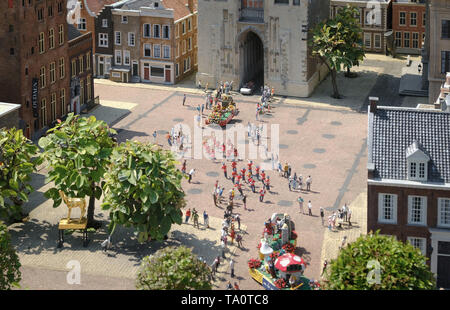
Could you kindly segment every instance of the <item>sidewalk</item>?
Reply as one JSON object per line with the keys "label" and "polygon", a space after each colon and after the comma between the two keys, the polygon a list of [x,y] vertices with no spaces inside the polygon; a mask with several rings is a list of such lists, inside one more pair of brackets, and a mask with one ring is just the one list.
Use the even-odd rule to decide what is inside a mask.
{"label": "sidewalk", "polygon": [[[337,226],[334,231],[329,231],[328,227],[324,226],[324,237],[322,246],[321,261],[321,268],[323,268],[323,264],[326,259],[329,262],[333,259],[337,258],[342,240],[344,236],[347,236],[346,245],[355,241],[361,234],[363,235],[367,234],[367,193],[363,192],[357,196],[357,198],[348,206],[352,212],[352,216],[351,220],[352,226],[348,226],[348,223],[344,223],[341,229],[337,228]],[[324,222],[324,225],[327,225],[327,217]],[[336,227],[337,225],[338,221],[336,221]]]}

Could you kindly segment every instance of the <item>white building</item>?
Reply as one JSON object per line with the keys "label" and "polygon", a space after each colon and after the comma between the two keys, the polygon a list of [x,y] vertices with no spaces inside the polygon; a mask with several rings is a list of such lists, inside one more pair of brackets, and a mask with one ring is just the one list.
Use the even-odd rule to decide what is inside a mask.
{"label": "white building", "polygon": [[309,30],[317,23],[329,17],[329,0],[223,0],[219,1],[205,0],[198,0],[198,65],[197,82],[201,81],[202,85],[208,84],[210,88],[215,88],[220,81],[234,81],[233,85],[240,86],[250,81],[255,82],[258,88],[263,84],[275,87],[275,94],[303,97],[309,96],[318,84],[326,75],[327,69],[318,60],[311,56],[311,51],[308,45]]}

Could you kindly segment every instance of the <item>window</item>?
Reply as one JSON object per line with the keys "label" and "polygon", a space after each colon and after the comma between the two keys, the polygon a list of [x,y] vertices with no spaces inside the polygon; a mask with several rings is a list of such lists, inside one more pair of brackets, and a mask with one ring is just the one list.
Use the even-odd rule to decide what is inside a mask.
{"label": "window", "polygon": [[415,162],[411,162],[410,165],[410,178],[416,178],[416,176],[417,164]]}
{"label": "window", "polygon": [[450,37],[450,20],[442,20],[441,38],[444,39],[449,39]]}
{"label": "window", "polygon": [[103,28],[107,28],[108,26],[108,20],[106,19],[102,19],[102,26]]}
{"label": "window", "polygon": [[80,79],[80,105],[81,105],[85,104],[84,87],[84,80],[82,79]]}
{"label": "window", "polygon": [[404,41],[403,43],[405,48],[409,48],[410,46],[410,33],[408,32],[404,32]]}
{"label": "window", "polygon": [[10,48],[10,55],[14,55],[15,53],[15,52],[14,48]]}
{"label": "window", "polygon": [[60,58],[58,62],[59,72],[60,79],[63,79],[65,76],[65,70],[64,61],[64,57]]}
{"label": "window", "polygon": [[41,110],[40,123],[40,127],[43,128],[46,126],[47,126],[47,122],[46,105],[46,100],[47,99],[43,98],[41,100]]}
{"label": "window", "polygon": [[48,17],[52,17],[53,15],[53,6],[51,5],[49,6],[48,7]]}
{"label": "window", "polygon": [[185,34],[186,32],[186,28],[185,21],[183,21],[182,24],[182,34]]}
{"label": "window", "polygon": [[183,49],[182,54],[184,55],[186,52],[186,40],[183,40]]}
{"label": "window", "polygon": [[381,47],[381,35],[379,34],[374,34],[374,47],[380,49]]}
{"label": "window", "polygon": [[45,52],[45,35],[42,31],[39,36],[39,53],[41,54]]}
{"label": "window", "polygon": [[160,58],[161,56],[160,45],[158,44],[154,44],[153,47],[154,47],[153,56],[156,58]]}
{"label": "window", "polygon": [[163,38],[165,39],[169,39],[170,37],[170,33],[169,28],[170,30],[169,26],[165,25],[163,27]]}
{"label": "window", "polygon": [[51,96],[51,122],[55,121],[56,119],[56,93],[52,93]]}
{"label": "window", "polygon": [[177,41],[176,50],[176,57],[177,59],[180,55],[180,45]]}
{"label": "window", "polygon": [[128,22],[128,16],[122,16],[121,22],[124,24],[127,24]]}
{"label": "window", "polygon": [[415,48],[419,48],[419,33],[415,32],[416,33],[412,33],[412,47]]}
{"label": "window", "polygon": [[415,12],[411,12],[410,15],[410,26],[417,26],[417,13]]}
{"label": "window", "polygon": [[441,73],[445,73],[450,71],[450,51],[441,51]]}
{"label": "window", "polygon": [[427,221],[426,214],[427,216],[426,201],[426,197],[418,196],[408,196],[408,224],[411,224],[426,225]]}
{"label": "window", "polygon": [[79,62],[80,66],[79,64],[80,69],[80,73],[83,73],[84,71],[84,56],[79,56]]}
{"label": "window", "polygon": [[437,225],[441,227],[450,227],[450,198],[438,198],[438,220]]}
{"label": "window", "polygon": [[62,24],[60,25],[59,26],[59,45],[62,45],[64,42],[64,25]]}
{"label": "window", "polygon": [[406,25],[406,12],[399,12],[399,25],[404,26]]}
{"label": "window", "polygon": [[58,2],[57,7],[58,13],[61,13],[63,9],[62,2]]}
{"label": "window", "polygon": [[192,50],[192,39],[193,38],[189,37],[187,43],[188,41],[188,49],[189,51]]}
{"label": "window", "polygon": [[378,222],[383,223],[385,223],[396,224],[397,220],[397,195],[391,194],[379,194],[378,197]]}
{"label": "window", "polygon": [[187,25],[188,23],[188,31],[191,31],[192,30],[191,23],[191,18],[188,18],[187,23],[188,21]]}
{"label": "window", "polygon": [[115,50],[115,64],[117,65],[121,65],[122,63],[122,51],[120,50]]}
{"label": "window", "polygon": [[395,32],[395,46],[398,47],[402,47],[402,32]]}
{"label": "window", "polygon": [[144,44],[144,57],[151,57],[151,45],[149,44]]}
{"label": "window", "polygon": [[372,44],[371,46],[371,33],[364,33],[364,46],[367,48],[371,48]]}
{"label": "window", "polygon": [[176,38],[179,38],[179,24],[176,24],[175,28],[175,32]]}
{"label": "window", "polygon": [[63,88],[61,89],[60,90],[60,94],[59,92],[60,98],[61,114],[62,116],[66,115],[66,106],[65,93],[65,89]]}
{"label": "window", "polygon": [[87,79],[86,80],[87,97],[87,98],[89,102],[92,98],[92,79],[91,75],[88,75]]}
{"label": "window", "polygon": [[49,49],[53,49],[55,47],[55,43],[54,30],[52,27],[49,31]]}
{"label": "window", "polygon": [[293,5],[300,5],[300,0],[293,0]]}
{"label": "window", "polygon": [[55,62],[51,62],[53,63],[50,63],[49,69],[50,73],[50,82],[51,84],[55,83],[56,79],[56,66]]}
{"label": "window", "polygon": [[413,237],[409,237],[407,238],[411,245],[417,248],[421,251],[422,255],[426,256],[426,239],[424,238]]}
{"label": "window", "polygon": [[156,38],[160,38],[160,25],[154,25],[153,28],[153,37]]}
{"label": "window", "polygon": [[72,60],[72,68],[71,72],[72,70],[72,75],[70,76],[75,77],[77,73],[76,59]]}
{"label": "window", "polygon": [[179,65],[177,62],[175,65],[175,74],[177,78],[179,75]]}
{"label": "window", "polygon": [[121,33],[120,31],[116,31],[115,34],[115,45],[121,45]]}
{"label": "window", "polygon": [[189,57],[185,59],[184,60],[184,64],[183,62],[184,66],[183,71],[185,73],[190,70],[190,57]]}
{"label": "window", "polygon": [[128,45],[131,46],[135,46],[135,33],[128,33]]}
{"label": "window", "polygon": [[143,37],[148,38],[150,38],[151,34],[151,25],[149,24],[144,24],[143,27]]}
{"label": "window", "polygon": [[41,88],[45,88],[46,84],[46,70],[44,66],[43,65],[40,69],[40,82]]}
{"label": "window", "polygon": [[164,77],[164,68],[158,67],[151,67],[151,76],[158,77]]}
{"label": "window", "polygon": [[163,58],[167,58],[166,59],[170,58],[170,46],[165,45],[163,48]]}
{"label": "window", "polygon": [[37,13],[38,21],[42,21],[43,19],[44,14],[43,9],[44,8],[41,8],[37,10]]}
{"label": "window", "polygon": [[274,3],[277,4],[289,4],[289,0],[275,0]]}
{"label": "window", "polygon": [[124,64],[125,65],[130,65],[130,51],[125,50],[124,52],[123,50]]}
{"label": "window", "polygon": [[108,47],[108,34],[104,33],[99,33],[99,47]]}
{"label": "window", "polygon": [[91,69],[91,52],[89,52],[91,51],[87,52],[86,57],[86,68],[87,70]]}
{"label": "window", "polygon": [[422,23],[423,27],[426,27],[426,13],[423,13],[422,18]]}
{"label": "window", "polygon": [[84,30],[82,31],[86,30],[86,19],[84,18],[80,18],[78,24],[78,30]]}

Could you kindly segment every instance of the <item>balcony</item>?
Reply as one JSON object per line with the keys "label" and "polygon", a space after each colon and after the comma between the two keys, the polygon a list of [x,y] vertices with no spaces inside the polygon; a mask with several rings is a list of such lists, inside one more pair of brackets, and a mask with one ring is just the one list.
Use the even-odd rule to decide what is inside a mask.
{"label": "balcony", "polygon": [[240,11],[239,21],[241,22],[256,23],[264,23],[264,9],[260,8],[241,8]]}

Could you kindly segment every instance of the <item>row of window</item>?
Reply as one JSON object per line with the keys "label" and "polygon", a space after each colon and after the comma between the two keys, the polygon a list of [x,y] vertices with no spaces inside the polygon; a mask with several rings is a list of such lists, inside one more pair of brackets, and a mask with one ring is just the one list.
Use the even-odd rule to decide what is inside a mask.
{"label": "row of window", "polygon": [[374,48],[377,49],[381,49],[381,34],[377,33],[373,34],[372,33],[364,33],[364,47],[368,49]]}
{"label": "row of window", "polygon": [[[407,12],[399,12],[399,25],[402,26],[407,26],[416,27],[418,24],[418,20],[417,22],[418,16],[417,12],[410,12],[409,15],[409,25],[407,25]],[[422,26],[425,27],[426,25],[426,13],[423,13],[422,18]]]}
{"label": "row of window", "polygon": [[[274,0],[274,4],[289,4],[289,1],[291,0]],[[300,5],[300,0],[293,0],[293,5]],[[255,2],[263,2],[260,0],[253,0],[254,3]],[[247,3],[250,3],[252,2],[252,0],[247,0]],[[247,7],[252,7],[248,5],[250,4],[247,4]]]}
{"label": "row of window", "polygon": [[[47,105],[47,98],[42,98],[40,104],[40,115],[39,122],[40,128],[44,128],[44,127],[48,126]],[[57,98],[57,93],[55,92],[50,95],[50,122],[56,121],[57,116],[56,110]],[[66,96],[66,90],[62,87],[59,92],[59,99],[61,110],[61,117],[67,113]]]}
{"label": "row of window", "polygon": [[163,58],[168,59],[171,57],[171,50],[170,46],[166,45],[163,45],[163,53],[162,57],[161,56],[161,45],[159,44],[153,44],[153,57],[152,54],[152,45],[150,44],[144,44],[143,49],[143,53],[144,57],[145,57]]}
{"label": "row of window", "polygon": [[[44,14],[44,8],[40,7],[42,8],[38,8],[36,12],[38,21],[43,21],[45,17]],[[47,17],[54,17],[53,6],[51,3],[47,8]],[[64,1],[59,1],[57,4],[57,11],[58,13],[62,13],[63,11]],[[22,0],[22,6],[25,6],[25,0]],[[31,6],[32,5],[31,0],[28,0],[28,4]]]}
{"label": "row of window", "polygon": [[[188,57],[183,60],[183,65],[182,72],[183,74],[187,72],[191,69],[191,59],[192,58]],[[175,76],[177,77],[181,76],[180,75],[179,63],[176,63],[175,66]]]}
{"label": "row of window", "polygon": [[[427,197],[423,196],[408,196],[408,215],[407,224],[427,226]],[[380,193],[379,196],[378,222],[382,223],[395,224],[397,223],[397,195],[393,194],[384,194]],[[437,226],[441,227],[450,228],[450,199],[446,198],[438,198],[438,215]]]}
{"label": "row of window", "polygon": [[90,51],[83,55],[79,55],[78,60],[76,59],[72,59],[71,72],[71,76],[74,77],[78,74],[82,73],[84,72],[84,68],[86,68],[86,70],[90,70],[91,68],[91,53]]}
{"label": "row of window", "polygon": [[155,24],[153,25],[153,29],[151,24],[143,24],[143,32],[142,34],[143,38],[152,38],[150,37],[157,38],[170,39],[170,27],[167,25],[163,25]]}
{"label": "row of window", "polygon": [[[49,73],[49,78],[50,84],[52,84],[56,82],[56,62],[51,62],[48,69]],[[45,66],[40,67],[40,76],[39,80],[40,82],[39,84],[41,88],[45,88],[47,85],[47,78],[46,71],[47,71]],[[58,64],[59,78],[62,79],[65,77],[65,61],[64,57],[62,57],[58,60]]]}
{"label": "row of window", "polygon": [[[369,26],[371,25],[376,26],[381,26],[382,22],[381,18],[382,16],[382,11],[369,9],[365,9],[357,8],[359,13],[354,16],[358,21],[360,25],[364,25]],[[341,7],[332,7],[331,10],[331,17],[334,18]],[[362,20],[362,16],[364,16],[364,21]]]}
{"label": "row of window", "polygon": [[[39,34],[38,41],[39,53],[41,54],[45,52],[46,50],[45,35],[44,31]],[[54,49],[55,47],[55,33],[54,28],[50,28],[48,32],[48,49]],[[62,24],[58,26],[58,41],[59,45],[63,45],[64,43],[64,25]]]}
{"label": "row of window", "polygon": [[423,43],[425,39],[425,33],[422,33],[422,39],[420,42],[419,39],[420,36],[418,32],[406,32],[396,31],[395,34],[395,46],[401,48],[421,48]]}

